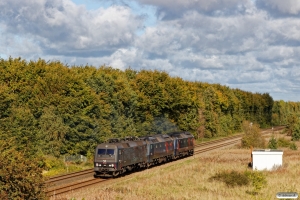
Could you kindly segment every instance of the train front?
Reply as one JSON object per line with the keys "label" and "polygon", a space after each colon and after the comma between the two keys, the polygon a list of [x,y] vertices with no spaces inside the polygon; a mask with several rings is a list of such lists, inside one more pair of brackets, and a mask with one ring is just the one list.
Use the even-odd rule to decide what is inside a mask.
{"label": "train front", "polygon": [[95,150],[94,163],[94,173],[95,171],[94,177],[111,177],[116,176],[118,175],[117,164],[117,151],[118,153],[117,145],[113,144],[105,143],[98,145]]}

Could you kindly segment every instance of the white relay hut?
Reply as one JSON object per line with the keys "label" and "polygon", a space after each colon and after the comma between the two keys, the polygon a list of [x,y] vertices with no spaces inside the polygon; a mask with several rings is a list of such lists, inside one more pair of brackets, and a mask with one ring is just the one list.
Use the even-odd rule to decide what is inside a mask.
{"label": "white relay hut", "polygon": [[253,150],[252,153],[252,166],[253,170],[272,170],[277,168],[278,167],[282,166],[282,161],[283,151],[281,150],[275,150],[265,149],[263,150]]}

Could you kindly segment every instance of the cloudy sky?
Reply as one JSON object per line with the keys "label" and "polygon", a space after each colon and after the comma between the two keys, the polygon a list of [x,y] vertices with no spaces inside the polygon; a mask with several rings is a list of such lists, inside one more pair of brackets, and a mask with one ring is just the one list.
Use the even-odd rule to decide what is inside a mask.
{"label": "cloudy sky", "polygon": [[28,60],[34,60],[41,58],[47,60],[58,60],[69,65],[91,65],[98,67],[105,64],[123,70],[130,67],[137,70],[145,69],[147,70],[156,69],[167,72],[171,76],[178,76],[185,80],[215,83],[256,93],[269,93],[274,100],[295,101],[300,101],[300,0],[294,0],[126,0],[0,0],[0,58],[19,57]]}

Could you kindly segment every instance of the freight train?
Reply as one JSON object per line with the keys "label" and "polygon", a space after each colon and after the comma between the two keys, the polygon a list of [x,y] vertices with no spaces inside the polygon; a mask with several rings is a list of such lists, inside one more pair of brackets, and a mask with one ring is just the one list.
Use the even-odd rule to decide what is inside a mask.
{"label": "freight train", "polygon": [[166,162],[172,161],[184,157],[194,155],[194,136],[188,132],[173,132],[168,134],[160,134],[142,137],[129,137],[122,139],[111,139],[105,143],[98,144],[95,150],[94,161],[94,177],[116,177],[127,172],[151,167]]}

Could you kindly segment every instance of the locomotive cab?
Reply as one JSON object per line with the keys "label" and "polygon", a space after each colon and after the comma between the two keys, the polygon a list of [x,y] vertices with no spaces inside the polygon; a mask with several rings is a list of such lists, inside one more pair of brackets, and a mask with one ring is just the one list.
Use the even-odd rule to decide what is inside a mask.
{"label": "locomotive cab", "polygon": [[117,165],[117,159],[118,153],[117,155],[118,149],[116,145],[108,144],[99,144],[96,148],[95,152],[94,163],[94,167],[95,177],[99,176],[102,177],[107,177],[116,176],[118,166]]}

